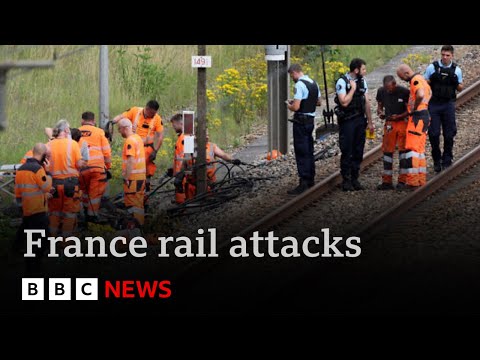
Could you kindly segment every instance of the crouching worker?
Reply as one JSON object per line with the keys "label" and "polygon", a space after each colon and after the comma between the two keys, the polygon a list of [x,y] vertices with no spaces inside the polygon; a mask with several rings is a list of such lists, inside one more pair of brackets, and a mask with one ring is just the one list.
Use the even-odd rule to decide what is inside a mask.
{"label": "crouching worker", "polygon": [[122,152],[122,170],[124,197],[124,203],[129,213],[131,213],[141,226],[144,224],[144,200],[146,177],[145,150],[142,138],[137,134],[133,134],[132,124],[129,119],[123,118],[118,123],[118,128],[120,133],[125,140]]}
{"label": "crouching worker", "polygon": [[[240,159],[235,159],[229,154],[225,152],[216,144],[209,141],[208,131],[207,130],[206,161],[206,171],[208,190],[209,191],[213,188],[216,181],[217,163],[216,164],[217,159],[228,161],[235,165],[240,165],[241,163]],[[190,170],[186,176],[185,189],[185,193],[186,199],[190,199],[196,196],[196,173],[195,169],[200,165],[195,165],[192,160],[186,161],[186,168]]]}
{"label": "crouching worker", "polygon": [[[22,165],[17,171],[15,179],[15,193],[17,204],[21,206],[23,215],[22,223],[17,232],[15,250],[23,249],[26,243],[26,235],[23,230],[27,229],[45,230],[45,235],[44,239],[49,236],[49,231],[48,227],[49,223],[47,214],[48,208],[47,199],[51,197],[50,191],[52,187],[52,179],[45,169],[48,165],[47,154],[47,146],[42,143],[37,143],[34,147],[32,153],[32,157],[27,159],[25,164]],[[26,257],[26,269],[29,274],[38,271],[41,263],[41,256],[45,247],[43,243],[42,246],[34,248],[35,257]],[[33,241],[38,240],[41,234],[35,233]]]}
{"label": "crouching worker", "polygon": [[185,201],[185,179],[183,169],[184,171],[184,145],[183,122],[183,116],[180,112],[171,117],[170,122],[178,137],[175,146],[175,150],[173,162],[173,167],[171,173],[172,176],[175,176],[174,182],[175,188],[175,201],[178,205]]}

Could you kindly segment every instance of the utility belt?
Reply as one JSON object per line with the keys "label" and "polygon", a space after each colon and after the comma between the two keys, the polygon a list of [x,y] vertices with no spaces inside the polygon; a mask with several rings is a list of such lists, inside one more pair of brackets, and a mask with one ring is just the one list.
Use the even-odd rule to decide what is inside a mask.
{"label": "utility belt", "polygon": [[351,110],[344,108],[339,105],[338,105],[334,108],[334,112],[337,117],[338,122],[339,124],[346,121],[356,117],[364,116],[364,113],[361,112],[361,110]]}
{"label": "utility belt", "polygon": [[64,193],[66,197],[73,198],[76,192],[78,193],[79,189],[79,178],[77,177],[69,177],[71,178],[59,179],[54,178],[52,181],[52,185],[54,186],[56,191],[54,192],[53,196],[54,198],[58,198],[58,194],[57,187],[59,185],[63,185],[64,187]]}
{"label": "utility belt", "polygon": [[106,170],[105,167],[97,166],[89,166],[82,168],[79,170],[80,172],[81,173],[88,170],[95,169],[101,169],[105,171]]}
{"label": "utility belt", "polygon": [[77,177],[71,177],[69,178],[60,179],[54,178],[52,180],[52,185],[64,185],[69,184],[78,185],[79,183],[79,178]]}
{"label": "utility belt", "polygon": [[314,124],[314,116],[304,114],[296,113],[295,113],[293,118],[292,121],[292,122],[303,125],[307,125]]}

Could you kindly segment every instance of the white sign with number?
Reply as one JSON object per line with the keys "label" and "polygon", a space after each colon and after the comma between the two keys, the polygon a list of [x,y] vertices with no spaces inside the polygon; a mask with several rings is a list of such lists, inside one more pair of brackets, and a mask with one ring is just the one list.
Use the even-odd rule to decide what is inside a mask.
{"label": "white sign with number", "polygon": [[211,66],[211,56],[192,56],[192,67],[195,68],[210,68]]}

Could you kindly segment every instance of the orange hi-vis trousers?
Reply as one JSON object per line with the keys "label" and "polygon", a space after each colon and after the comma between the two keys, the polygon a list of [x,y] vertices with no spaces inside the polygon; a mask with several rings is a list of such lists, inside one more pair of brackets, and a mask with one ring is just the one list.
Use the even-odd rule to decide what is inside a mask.
{"label": "orange hi-vis trousers", "polygon": [[430,120],[430,113],[425,109],[414,113],[408,120],[406,134],[405,153],[401,154],[400,159],[400,173],[406,175],[405,182],[407,185],[414,186],[421,186],[425,184],[427,179],[426,173],[427,173],[426,165],[425,148],[426,136]]}
{"label": "orange hi-vis trousers", "polygon": [[[181,186],[182,187],[180,190],[180,186],[176,186],[175,189],[175,201],[177,204],[181,204],[185,202],[186,198],[186,192],[185,194],[186,185],[186,181],[185,176],[182,181]],[[191,196],[192,197],[195,195]]]}
{"label": "orange hi-vis trousers", "polygon": [[[196,180],[191,178],[187,177],[185,182],[184,183],[185,200],[189,200],[194,198],[197,194],[196,185]],[[209,192],[212,190],[212,186],[210,181],[207,181],[207,192]]]}
{"label": "orange hi-vis trousers", "polygon": [[157,167],[156,166],[154,162],[149,159],[150,156],[153,151],[153,142],[152,144],[148,144],[144,146],[145,152],[146,174],[147,177],[152,177],[155,173]]}
{"label": "orange hi-vis trousers", "polygon": [[[403,120],[398,121],[385,121],[382,146],[383,156],[383,166],[384,168],[382,176],[382,182],[391,184],[393,176],[393,155],[396,148],[398,148],[399,154],[399,163],[400,161],[400,155],[404,153],[405,151],[406,134],[407,122]],[[400,173],[398,177],[398,182],[402,182],[405,183],[406,179],[406,173]]]}
{"label": "orange hi-vis trousers", "polygon": [[101,199],[105,192],[107,184],[106,174],[102,168],[99,172],[100,169],[92,168],[92,169],[81,170],[79,179],[80,183],[80,188],[82,191],[82,200],[83,206],[87,211],[88,216],[94,216],[98,215],[101,203]]}
{"label": "orange hi-vis trousers", "polygon": [[126,180],[123,185],[124,195],[124,203],[129,213],[133,214],[134,218],[137,219],[140,225],[144,225],[144,206],[145,184],[145,180]]}
{"label": "orange hi-vis trousers", "polygon": [[80,194],[78,178],[74,177],[73,178],[61,179],[53,179],[53,184],[56,190],[52,198],[48,200],[49,214],[49,224],[50,232],[52,236],[62,235],[64,237],[72,236],[75,231],[77,224],[77,216],[80,211]]}

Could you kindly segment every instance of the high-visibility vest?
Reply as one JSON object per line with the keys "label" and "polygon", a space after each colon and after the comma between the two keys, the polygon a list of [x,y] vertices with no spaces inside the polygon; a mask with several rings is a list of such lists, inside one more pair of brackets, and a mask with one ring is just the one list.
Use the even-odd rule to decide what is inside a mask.
{"label": "high-visibility vest", "polygon": [[77,167],[77,163],[81,158],[80,149],[77,142],[68,138],[64,138],[60,139],[54,139],[49,143],[51,154],[49,171],[54,179],[63,179],[71,177],[79,177],[79,172]]}
{"label": "high-visibility vest", "polygon": [[206,158],[207,168],[206,166],[207,179],[212,182],[216,182],[216,163],[211,163],[215,161],[215,156],[214,151],[216,144],[209,142],[208,141],[206,148]]}
{"label": "high-visibility vest", "polygon": [[79,128],[82,134],[82,136],[79,141],[79,146],[82,147],[86,142],[88,149],[88,156],[87,167],[92,168],[92,171],[104,171],[104,168],[110,169],[111,163],[111,148],[103,130],[91,125],[84,125]]}
{"label": "high-visibility vest", "polygon": [[[216,182],[216,163],[214,163],[215,159],[215,155],[214,151],[216,144],[208,142],[206,146],[206,175],[209,182]],[[192,175],[187,176],[190,182],[192,183],[196,181],[195,170],[197,169],[192,169],[193,163],[193,160],[187,160],[186,163],[188,168],[193,170]]]}
{"label": "high-visibility vest", "polygon": [[146,174],[145,153],[144,146],[143,142],[141,138],[138,134],[131,134],[125,141],[122,153],[122,169],[124,172],[126,171],[128,156],[133,156],[134,164],[132,172],[127,180],[139,180],[146,179]]}
{"label": "high-visibility vest", "polygon": [[22,206],[23,216],[31,216],[31,215],[48,211],[46,195],[50,190],[52,186],[52,178],[48,175],[46,173],[43,167],[37,159],[30,158],[16,171],[15,182],[15,195],[17,204]]}
{"label": "high-visibility vest", "polygon": [[21,164],[25,164],[27,160],[28,159],[33,157],[33,150],[28,150],[20,161]]}
{"label": "high-visibility vest", "polygon": [[182,170],[183,166],[184,156],[184,135],[182,132],[180,135],[179,133],[175,146],[175,150],[173,168],[173,174],[175,175]]}
{"label": "high-visibility vest", "polygon": [[418,111],[428,109],[428,104],[432,95],[431,87],[422,75],[417,74],[412,77],[410,81],[410,94],[407,108],[409,112],[413,111],[416,99],[416,91],[420,88],[424,88],[424,96],[421,102],[416,110]]}
{"label": "high-visibility vest", "polygon": [[145,145],[153,143],[154,135],[156,131],[163,132],[163,126],[161,117],[157,114],[151,119],[145,119],[143,113],[143,107],[133,107],[121,115],[129,119],[132,123],[132,128],[133,132],[139,135]]}

